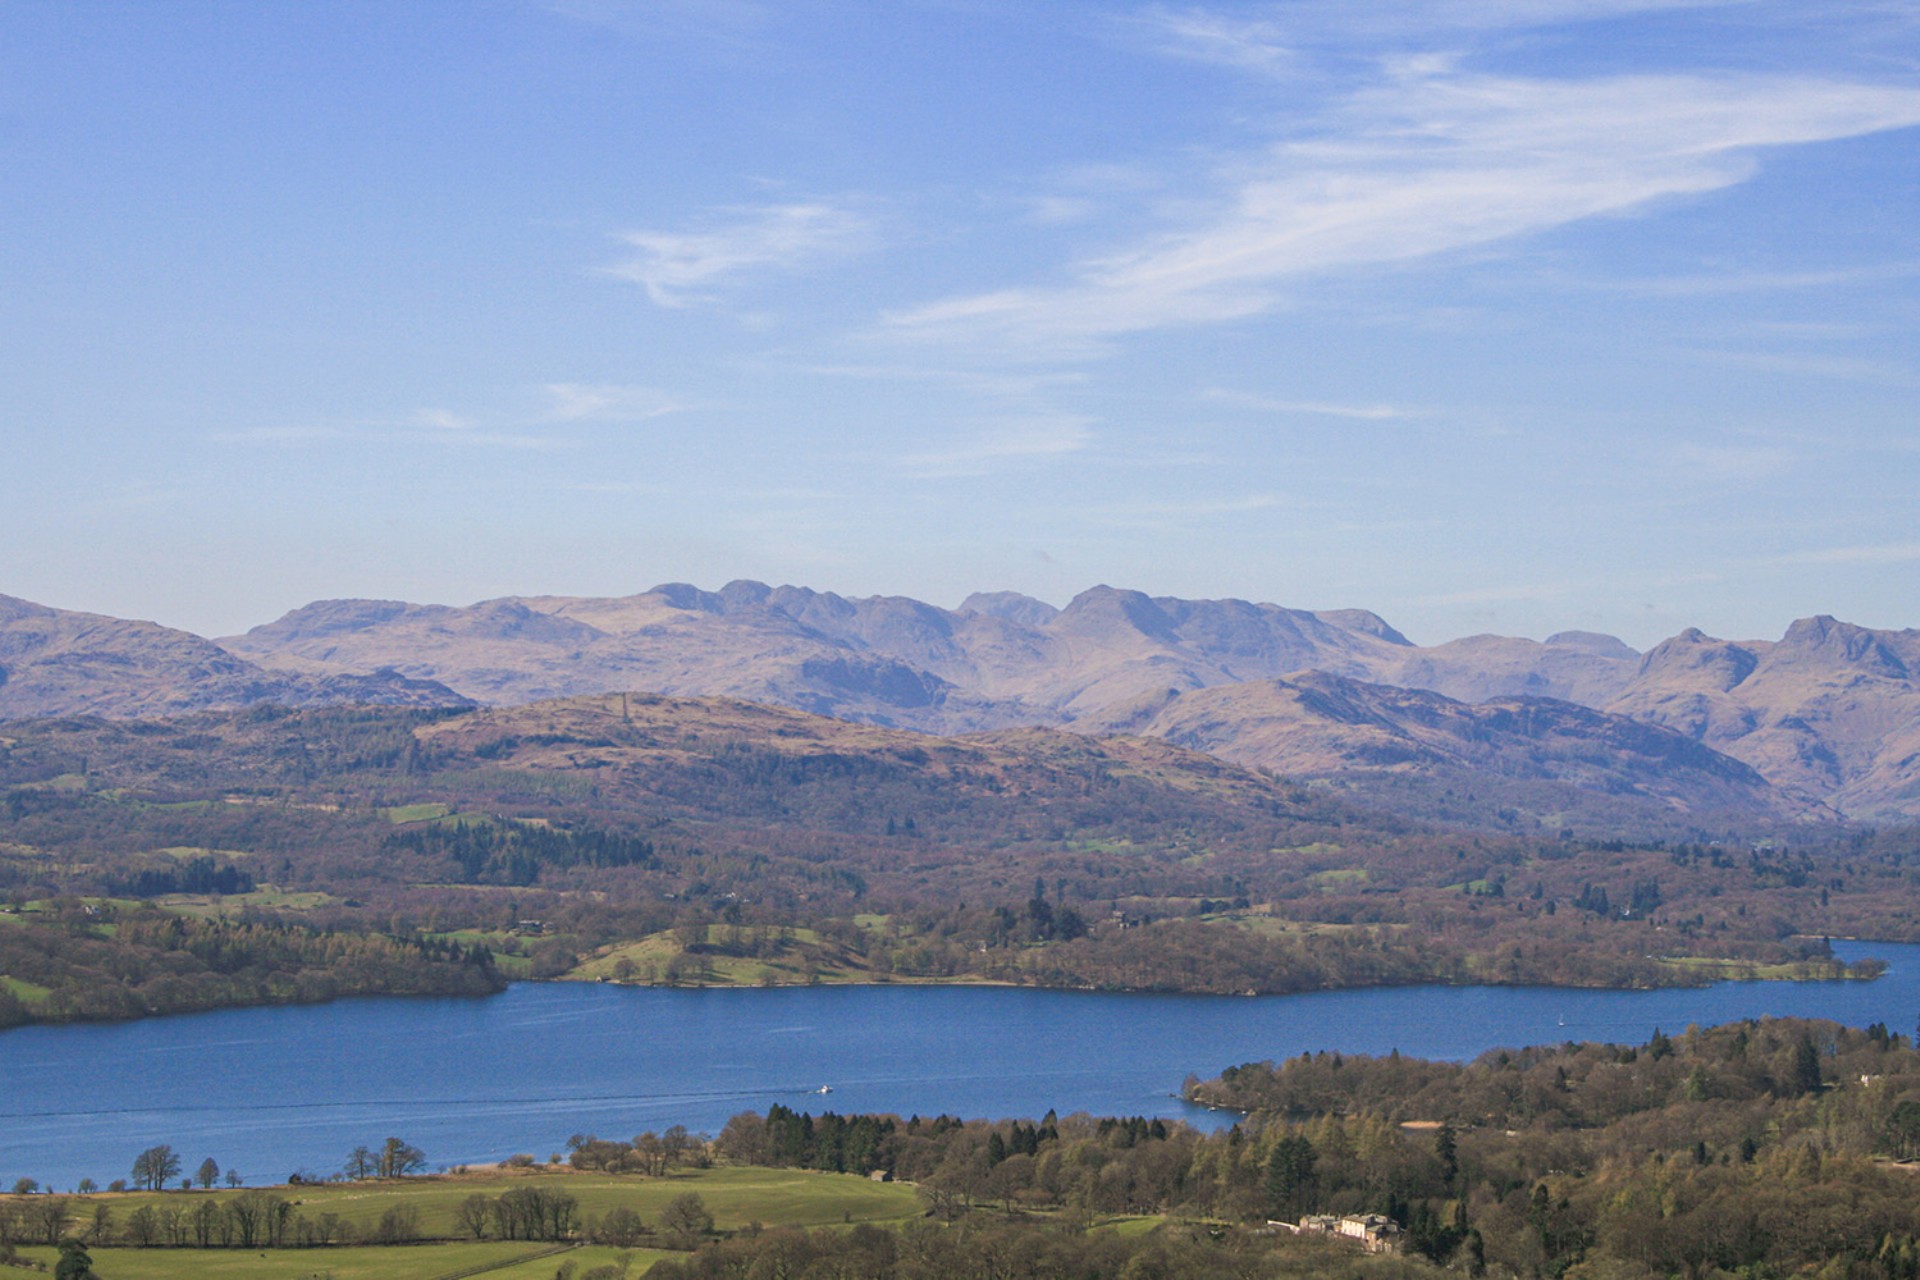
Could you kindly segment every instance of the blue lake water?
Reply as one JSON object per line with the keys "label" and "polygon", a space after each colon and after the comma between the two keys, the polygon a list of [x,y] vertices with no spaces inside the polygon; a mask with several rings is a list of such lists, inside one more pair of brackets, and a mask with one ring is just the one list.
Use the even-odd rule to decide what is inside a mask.
{"label": "blue lake water", "polygon": [[337,1170],[352,1147],[397,1135],[423,1149],[435,1166],[557,1151],[575,1131],[625,1138],[676,1124],[715,1133],[731,1114],[780,1102],[798,1109],[1035,1118],[1046,1111],[1160,1115],[1215,1127],[1233,1117],[1187,1106],[1174,1096],[1188,1073],[1209,1077],[1228,1065],[1321,1050],[1462,1059],[1493,1048],[1577,1039],[1640,1043],[1653,1031],[1767,1015],[1828,1017],[1861,1026],[1878,1020],[1909,1034],[1920,1011],[1920,945],[1835,943],[1843,957],[1880,956],[1891,966],[1877,982],[1725,983],[1704,989],[1623,992],[1527,987],[1409,987],[1264,997],[1216,997],[1038,991],[1012,988],[890,986],[691,991],[576,984],[524,984],[487,999],[361,999],[308,1007],[233,1010],[117,1024],[26,1028],[0,1033],[0,1187],[24,1176],[58,1187],[125,1177],[137,1152],[158,1142],[174,1145],[191,1169],[207,1155],[259,1182]]}

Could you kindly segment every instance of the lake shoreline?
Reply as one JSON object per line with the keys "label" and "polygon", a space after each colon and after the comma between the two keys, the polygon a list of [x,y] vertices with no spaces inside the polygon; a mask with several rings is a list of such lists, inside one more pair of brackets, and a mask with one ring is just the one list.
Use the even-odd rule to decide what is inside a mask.
{"label": "lake shoreline", "polygon": [[1638,1044],[1652,1031],[1768,1015],[1829,1017],[1852,1025],[1907,1024],[1920,1001],[1920,945],[1836,943],[1843,960],[1877,953],[1893,962],[1880,981],[1755,981],[1636,991],[1514,985],[1351,988],[1248,998],[942,984],[671,988],[576,982],[519,982],[494,997],[357,998],[328,1004],[245,1008],[123,1022],[30,1026],[0,1037],[0,1077],[9,1080],[0,1179],[27,1174],[48,1183],[120,1166],[142,1147],[167,1142],[254,1174],[332,1169],[349,1149],[399,1133],[442,1166],[496,1161],[517,1150],[544,1156],[556,1133],[626,1134],[676,1124],[716,1133],[733,1113],[781,1104],[797,1109],[1011,1117],[1045,1112],[1159,1116],[1214,1130],[1236,1118],[1181,1101],[1185,1078],[1317,1050],[1464,1060],[1489,1050],[1580,1041]]}
{"label": "lake shoreline", "polygon": [[[1401,990],[1426,987],[1638,992],[1699,989],[1730,981],[1801,983],[1876,980],[1879,972],[1855,972],[1856,961],[1831,969],[1826,962],[1769,963],[1692,957],[1661,957],[1675,972],[1675,982],[1617,985],[1475,978],[1468,980],[1426,979],[1401,982],[1361,983],[1228,992],[1151,986],[1052,985],[973,976],[900,978],[895,980],[829,978],[814,982],[657,981],[566,975],[549,978],[505,978],[495,990],[476,992],[348,992],[314,1000],[278,999],[227,1002],[120,1017],[84,1014],[50,1018],[37,1017],[0,1028],[0,1039],[12,1032],[34,1027],[121,1025],[235,1010],[311,1008],[358,1000],[372,1001],[435,999],[483,1001],[499,997],[514,987],[587,986],[669,991],[782,991],[832,989],[983,989],[1235,1000],[1297,996],[1349,991]],[[1866,945],[1882,944],[1837,938],[1832,941]]]}

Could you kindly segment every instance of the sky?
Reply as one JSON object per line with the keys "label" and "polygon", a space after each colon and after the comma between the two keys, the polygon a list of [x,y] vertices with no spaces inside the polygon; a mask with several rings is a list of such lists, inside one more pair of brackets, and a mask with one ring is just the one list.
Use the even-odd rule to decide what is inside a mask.
{"label": "sky", "polygon": [[1761,639],[1812,613],[1883,627],[1920,626],[1920,15],[1910,0],[1389,0],[1199,5],[1066,0],[338,0],[324,5],[0,0],[0,594],[227,635],[317,598],[352,596],[461,604],[508,594],[627,595],[666,581],[759,580],[955,604],[972,590],[1019,590],[1059,604],[1097,582],[1169,595],[1374,609],[1423,644],[1478,632],[1610,631],[1643,648],[1685,627]]}

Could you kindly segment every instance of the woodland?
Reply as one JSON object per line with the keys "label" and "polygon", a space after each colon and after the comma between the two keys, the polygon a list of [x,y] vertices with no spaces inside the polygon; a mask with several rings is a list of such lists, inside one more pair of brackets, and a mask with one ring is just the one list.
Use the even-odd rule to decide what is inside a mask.
{"label": "woodland", "polygon": [[1731,828],[1705,816],[1670,839],[1625,840],[1568,825],[1548,834],[1503,831],[1496,797],[1455,797],[1493,810],[1480,824],[1407,817],[1365,800],[1153,741],[1028,730],[940,739],[741,703],[635,695],[489,711],[261,707],[154,721],[10,721],[0,742],[0,1025],[386,993],[485,993],[516,977],[655,982],[984,981],[1111,989],[1257,993],[1434,981],[1626,986],[1692,984],[1729,976],[1836,976],[1827,937],[1920,938],[1906,904],[1920,878],[1920,839],[1911,828]]}

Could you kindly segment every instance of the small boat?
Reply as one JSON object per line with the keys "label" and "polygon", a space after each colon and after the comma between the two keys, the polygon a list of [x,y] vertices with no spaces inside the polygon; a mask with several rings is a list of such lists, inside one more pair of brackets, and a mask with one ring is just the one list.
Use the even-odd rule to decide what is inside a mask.
{"label": "small boat", "polygon": [[832,1092],[831,1086],[823,1085],[812,1092],[822,1095],[828,1094]]}

